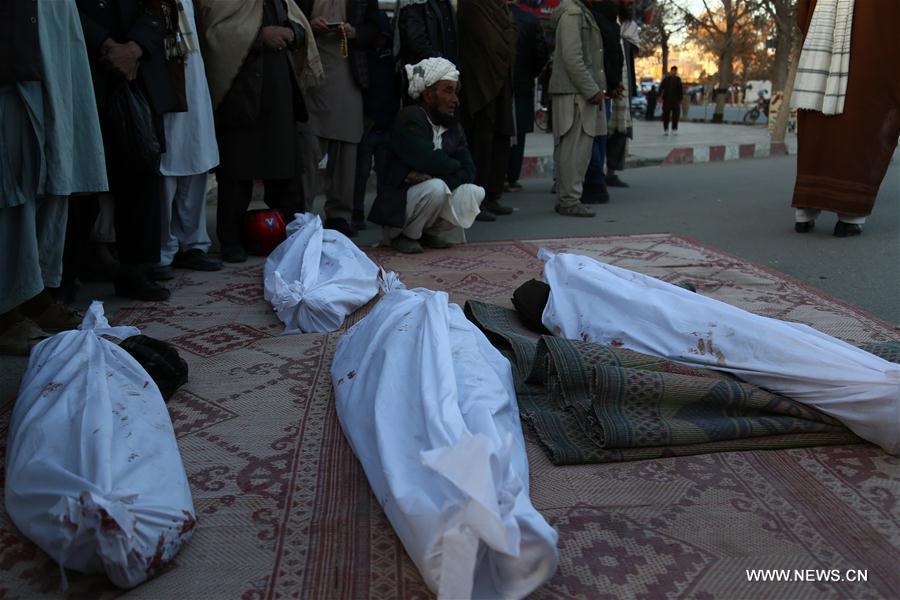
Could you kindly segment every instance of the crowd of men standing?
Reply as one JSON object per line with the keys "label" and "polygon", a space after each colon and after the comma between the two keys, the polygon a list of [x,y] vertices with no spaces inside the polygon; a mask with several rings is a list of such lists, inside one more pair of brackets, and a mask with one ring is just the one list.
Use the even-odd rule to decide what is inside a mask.
{"label": "crowd of men standing", "polygon": [[[381,195],[387,170],[405,154],[398,140],[415,140],[415,135],[396,135],[402,107],[419,106],[426,119],[406,118],[403,123],[425,123],[437,154],[452,147],[456,157],[440,156],[429,164],[471,164],[472,176],[457,177],[446,198],[463,185],[475,219],[489,222],[514,211],[500,201],[505,191],[517,191],[527,133],[533,130],[535,79],[546,70],[552,48],[555,67],[549,81],[558,159],[556,211],[563,215],[594,216],[587,203],[607,201],[605,172],[607,133],[629,135],[627,43],[618,36],[632,0],[566,0],[554,16],[555,37],[548,39],[534,14],[509,0],[399,0],[392,21],[375,0],[131,0],[0,0],[0,229],[5,250],[0,309],[0,353],[22,353],[47,332],[76,326],[78,316],[54,299],[73,299],[79,277],[100,272],[112,280],[117,295],[147,301],[166,301],[170,291],[159,282],[175,277],[174,268],[217,271],[223,264],[211,256],[205,215],[208,174],[214,170],[218,185],[216,230],[223,262],[245,261],[240,229],[257,181],[264,185],[264,202],[288,220],[311,207],[315,195],[325,189],[325,225],[351,236],[366,226],[365,187],[374,160]],[[385,239],[401,251],[422,251],[399,237],[415,217],[408,189],[440,175],[417,172],[407,164],[400,183],[407,205],[399,220],[368,219],[385,226]],[[443,213],[445,222],[421,221],[438,232],[471,224],[463,204]],[[411,67],[439,57],[454,67],[434,66],[414,83]],[[432,247],[444,247],[463,238],[426,233]],[[435,76],[459,80],[440,98]],[[328,156],[324,177],[318,165]]]}

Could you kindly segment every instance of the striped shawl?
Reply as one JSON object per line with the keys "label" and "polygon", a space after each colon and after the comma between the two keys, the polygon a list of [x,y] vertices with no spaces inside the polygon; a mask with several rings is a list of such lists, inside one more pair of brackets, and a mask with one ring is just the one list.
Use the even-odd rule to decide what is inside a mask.
{"label": "striped shawl", "polygon": [[843,113],[849,74],[852,23],[855,0],[818,0],[803,44],[791,101],[792,108],[813,110],[828,115],[837,115]]}

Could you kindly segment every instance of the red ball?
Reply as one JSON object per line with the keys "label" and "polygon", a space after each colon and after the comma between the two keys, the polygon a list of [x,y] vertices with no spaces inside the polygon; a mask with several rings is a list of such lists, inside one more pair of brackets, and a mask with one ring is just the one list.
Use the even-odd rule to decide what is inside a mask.
{"label": "red ball", "polygon": [[250,210],[244,216],[243,240],[246,250],[251,254],[261,256],[267,256],[282,242],[286,239],[286,227],[282,216],[279,211],[269,209]]}

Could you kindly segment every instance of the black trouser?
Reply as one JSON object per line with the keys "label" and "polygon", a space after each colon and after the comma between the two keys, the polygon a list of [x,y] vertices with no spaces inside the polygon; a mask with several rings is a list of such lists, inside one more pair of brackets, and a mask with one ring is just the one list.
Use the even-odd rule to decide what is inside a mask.
{"label": "black trouser", "polygon": [[162,207],[160,194],[162,179],[160,175],[137,175],[124,170],[109,168],[108,173],[110,191],[114,197],[114,223],[119,262],[124,266],[143,264],[157,264],[160,259],[161,236],[160,232]]}
{"label": "black trouser", "polygon": [[[218,177],[217,236],[221,247],[240,245],[243,219],[252,199],[254,180],[238,180],[223,178],[221,172]],[[265,191],[264,201],[267,206],[280,212],[286,223],[292,222],[295,213],[305,212],[305,202],[295,179],[264,180]]]}
{"label": "black trouser", "polygon": [[74,196],[69,199],[69,205],[63,261],[62,286],[72,284],[88,260],[93,228],[99,212],[99,197],[95,194],[81,196]]}
{"label": "black trouser", "polygon": [[673,131],[677,132],[681,109],[680,103],[674,104],[669,104],[663,103],[662,115],[664,130],[669,131],[670,118],[671,119]]}
{"label": "black trouser", "polygon": [[519,180],[524,160],[525,145],[527,133],[519,133],[517,136],[517,144],[510,148],[507,173],[507,179],[508,183],[513,184]]}

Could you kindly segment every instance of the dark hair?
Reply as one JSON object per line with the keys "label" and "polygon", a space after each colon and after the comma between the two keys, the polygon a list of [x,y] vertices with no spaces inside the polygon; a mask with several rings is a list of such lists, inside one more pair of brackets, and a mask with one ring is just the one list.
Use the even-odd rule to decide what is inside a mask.
{"label": "dark hair", "polygon": [[678,67],[677,66],[673,66],[670,68],[670,72],[673,71],[677,71],[678,69]]}

